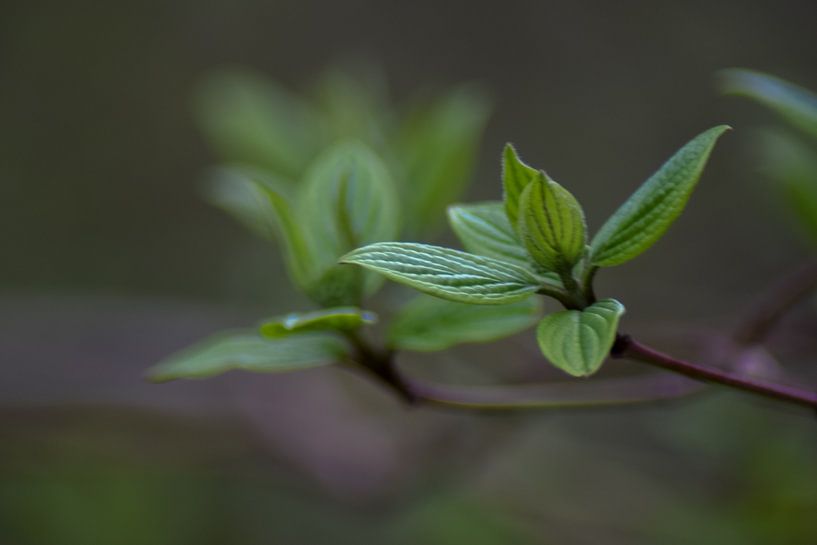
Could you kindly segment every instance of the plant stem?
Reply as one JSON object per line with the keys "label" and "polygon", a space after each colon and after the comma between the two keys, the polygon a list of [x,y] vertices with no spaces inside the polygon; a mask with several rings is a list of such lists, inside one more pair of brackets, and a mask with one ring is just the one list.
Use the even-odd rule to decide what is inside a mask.
{"label": "plant stem", "polygon": [[353,361],[368,372],[372,377],[377,379],[398,395],[400,399],[408,404],[413,404],[417,401],[417,397],[407,386],[394,365],[394,353],[390,350],[381,351],[374,348],[361,337],[357,331],[349,331],[344,334],[354,350]]}
{"label": "plant stem", "polygon": [[611,356],[619,358],[626,358],[654,365],[701,381],[719,384],[747,391],[770,398],[812,408],[817,408],[817,392],[806,390],[792,386],[775,383],[751,377],[744,376],[728,371],[675,358],[651,348],[625,335],[619,335],[611,352]]}
{"label": "plant stem", "polygon": [[736,331],[734,337],[737,342],[744,345],[756,344],[762,341],[785,314],[790,309],[806,296],[817,289],[817,262],[810,262],[784,277],[771,288],[758,303],[755,309]]}

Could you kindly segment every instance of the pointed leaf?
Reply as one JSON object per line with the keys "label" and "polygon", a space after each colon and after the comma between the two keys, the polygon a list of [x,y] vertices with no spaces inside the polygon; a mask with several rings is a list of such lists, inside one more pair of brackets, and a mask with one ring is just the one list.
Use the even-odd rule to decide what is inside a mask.
{"label": "pointed leaf", "polygon": [[813,137],[817,137],[817,94],[787,81],[764,73],[743,69],[729,69],[721,72],[721,88],[725,93],[742,96],[752,99],[771,108],[792,125],[809,134]]}
{"label": "pointed leaf", "polygon": [[259,171],[247,168],[231,167],[214,170],[206,189],[206,196],[209,201],[230,213],[256,233],[265,238],[277,238],[282,246],[290,277],[294,284],[304,288],[316,271],[313,255],[299,227],[294,220],[290,206],[284,195],[286,190],[276,179]]}
{"label": "pointed leaf", "polygon": [[530,271],[512,264],[493,259],[446,248],[414,243],[377,243],[355,250],[342,258],[341,262],[359,265],[382,274],[392,280],[444,299],[472,304],[503,304],[523,299],[537,290],[539,281]]}
{"label": "pointed leaf", "polygon": [[368,243],[396,238],[398,230],[398,209],[395,188],[387,168],[376,155],[360,143],[346,142],[338,144],[318,159],[308,175],[299,198],[298,217],[300,222],[305,225],[310,245],[318,263],[316,268],[322,271],[309,288],[310,295],[322,306],[357,304],[364,295],[372,293],[382,282],[378,277],[359,271],[338,269],[336,259],[355,248]]}
{"label": "pointed leaf", "polygon": [[540,171],[535,179],[523,190],[519,203],[519,228],[520,236],[530,255],[542,270],[550,271],[569,272],[582,255],[586,244],[586,230],[583,212],[580,205],[570,193]]}
{"label": "pointed leaf", "polygon": [[582,310],[567,310],[546,316],[541,320],[537,329],[537,339],[543,355],[554,365],[571,375],[579,377],[591,375],[597,371],[607,356],[615,340],[619,319],[625,310],[622,304],[612,299],[604,299]]}
{"label": "pointed leaf", "polygon": [[681,213],[698,181],[716,141],[730,127],[722,125],[710,129],[697,136],[678,151],[631,196],[605,223],[594,238],[591,247],[592,264],[598,266],[613,266],[621,264],[641,254],[658,241]]}
{"label": "pointed leaf", "polygon": [[402,308],[392,322],[388,334],[390,343],[395,349],[418,351],[439,351],[459,344],[488,342],[512,335],[533,326],[538,318],[541,306],[539,298],[532,297],[506,305],[479,306],[448,301],[437,298],[421,295]]}
{"label": "pointed leaf", "polygon": [[505,261],[523,267],[530,268],[532,264],[526,250],[519,240],[506,215],[503,203],[498,201],[464,205],[454,205],[449,207],[448,214],[450,225],[459,238],[466,250],[473,253]]}
{"label": "pointed leaf", "polygon": [[260,331],[263,336],[270,338],[277,338],[296,333],[301,333],[309,331],[317,331],[336,330],[340,331],[353,330],[365,325],[372,324],[377,321],[377,314],[354,307],[337,307],[307,312],[293,312],[281,318],[269,321],[261,325]]}
{"label": "pointed leaf", "polygon": [[513,146],[508,142],[503,151],[503,164],[502,175],[504,194],[504,203],[507,216],[510,224],[515,228],[518,223],[518,216],[519,200],[523,191],[531,181],[535,179],[538,174],[537,170],[522,162]]}
{"label": "pointed leaf", "polygon": [[272,340],[265,339],[254,333],[242,332],[232,332],[215,335],[165,359],[148,372],[148,378],[153,381],[160,382],[184,378],[206,378],[237,369],[255,372],[281,372],[292,371],[330,364],[342,357],[346,349],[345,345],[341,339],[333,335],[325,333],[310,333]]}

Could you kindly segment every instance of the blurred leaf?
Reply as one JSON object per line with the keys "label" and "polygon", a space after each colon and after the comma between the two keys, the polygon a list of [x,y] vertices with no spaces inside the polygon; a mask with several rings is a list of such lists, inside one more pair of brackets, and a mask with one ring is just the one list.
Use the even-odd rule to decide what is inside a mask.
{"label": "blurred leaf", "polygon": [[557,183],[549,179],[541,170],[534,179],[524,189],[519,200],[518,219],[520,236],[532,258],[544,271],[570,272],[583,253],[586,245],[586,231],[584,215],[580,205],[570,193]]}
{"label": "blurred leaf", "polygon": [[307,333],[272,340],[263,338],[254,333],[239,332],[217,334],[169,357],[152,368],[147,375],[149,379],[156,382],[162,382],[177,379],[205,378],[221,374],[231,370],[242,370],[254,372],[282,372],[293,371],[331,364],[336,361],[344,354],[345,346],[342,340],[335,336],[327,333]]}
{"label": "blurred leaf", "polygon": [[399,226],[396,190],[387,168],[374,153],[360,143],[344,142],[332,147],[319,158],[310,170],[299,197],[298,208],[298,220],[305,230],[322,274],[313,278],[308,293],[323,306],[357,304],[364,295],[374,292],[381,282],[380,278],[360,270],[348,269],[338,270],[337,259],[354,248],[370,243],[397,238]]}
{"label": "blurred leaf", "polygon": [[763,139],[764,169],[767,175],[779,185],[786,200],[794,214],[801,223],[812,240],[817,241],[817,153],[792,137],[777,133],[767,133]]}
{"label": "blurred leaf", "polygon": [[487,98],[473,88],[463,87],[451,92],[410,116],[406,121],[397,142],[396,155],[404,166],[403,198],[407,227],[412,233],[426,233],[443,219],[445,207],[461,195],[472,173],[480,141],[489,115],[490,107]]}
{"label": "blurred leaf", "polygon": [[217,169],[213,173],[206,188],[206,194],[209,201],[229,212],[256,233],[266,238],[277,237],[283,247],[285,259],[292,282],[303,289],[308,286],[310,279],[316,273],[313,255],[293,217],[289,204],[284,196],[287,189],[270,176],[251,169],[234,167]]}
{"label": "blurred leaf", "polygon": [[390,343],[393,347],[401,350],[424,351],[439,351],[459,344],[488,342],[512,335],[533,326],[537,319],[541,308],[540,299],[532,297],[506,305],[479,306],[448,301],[433,297],[422,295],[414,299],[401,309],[390,324],[388,335]]}
{"label": "blurred leaf", "polygon": [[386,143],[386,135],[391,131],[394,120],[388,101],[385,82],[381,73],[372,66],[353,62],[352,65],[341,66],[330,69],[321,76],[316,87],[316,102],[335,140],[360,140],[380,151],[384,150]]}
{"label": "blurred leaf", "polygon": [[377,319],[376,314],[354,307],[337,307],[307,312],[293,312],[281,318],[266,322],[260,326],[260,331],[263,336],[270,338],[277,338],[308,331],[343,330],[351,330],[356,329],[363,325],[376,323]]}
{"label": "blurred leaf", "polygon": [[226,161],[249,164],[263,168],[289,179],[297,179],[325,140],[325,132],[317,115],[307,104],[262,75],[246,71],[224,71],[215,74],[201,84],[195,105],[198,121],[211,144]]}
{"label": "blurred leaf", "polygon": [[447,248],[414,243],[377,243],[356,250],[341,258],[343,263],[356,264],[380,273],[392,280],[409,286],[434,296],[458,302],[478,304],[503,304],[523,299],[538,289],[539,281],[530,271],[512,264]]}
{"label": "blurred leaf", "polygon": [[529,183],[537,177],[538,171],[521,161],[514,147],[508,142],[503,151],[503,163],[502,176],[504,192],[504,203],[507,216],[510,224],[515,228],[518,224],[518,217],[519,201],[522,193]]}
{"label": "blurred leaf", "polygon": [[466,250],[473,253],[497,259],[523,267],[531,268],[532,264],[527,252],[519,240],[509,222],[502,202],[494,201],[481,203],[464,205],[453,205],[448,208],[448,214],[450,225],[459,238]]}
{"label": "blurred leaf", "polygon": [[682,212],[702,173],[711,152],[717,140],[730,127],[722,125],[710,129],[698,135],[679,150],[630,197],[604,224],[594,238],[591,245],[592,265],[608,267],[622,264],[641,254],[658,241]]}
{"label": "blurred leaf", "polygon": [[582,310],[567,310],[548,315],[541,320],[537,329],[537,339],[543,355],[555,366],[576,377],[589,376],[597,371],[606,358],[614,342],[620,317],[625,312],[624,305],[613,299],[604,299],[593,304]]}
{"label": "blurred leaf", "polygon": [[735,69],[723,70],[720,74],[721,89],[726,93],[750,98],[770,108],[776,112],[793,126],[817,138],[817,94],[780,78],[760,72],[744,69]]}

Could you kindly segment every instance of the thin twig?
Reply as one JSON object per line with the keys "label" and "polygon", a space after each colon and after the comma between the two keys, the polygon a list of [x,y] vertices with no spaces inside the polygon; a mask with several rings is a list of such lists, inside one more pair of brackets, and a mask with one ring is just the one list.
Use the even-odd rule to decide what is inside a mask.
{"label": "thin twig", "polygon": [[762,396],[812,408],[817,408],[817,392],[796,387],[767,381],[753,377],[744,376],[733,372],[684,360],[678,359],[658,351],[625,335],[620,335],[617,340],[611,353],[613,357],[625,358],[650,364],[702,381],[719,384],[751,392]]}

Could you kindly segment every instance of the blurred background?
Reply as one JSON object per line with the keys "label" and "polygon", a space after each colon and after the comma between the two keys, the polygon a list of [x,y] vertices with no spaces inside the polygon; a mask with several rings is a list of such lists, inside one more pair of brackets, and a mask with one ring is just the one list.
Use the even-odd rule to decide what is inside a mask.
{"label": "blurred background", "polygon": [[[812,414],[717,390],[683,402],[651,407],[493,416],[460,415],[425,409],[407,410],[369,383],[330,368],[274,377],[233,373],[211,380],[150,386],[143,372],[162,357],[216,330],[242,325],[307,304],[290,289],[275,248],[251,235],[200,197],[201,173],[217,160],[196,122],[194,99],[203,80],[223,67],[243,67],[265,75],[297,94],[308,90],[324,70],[347,59],[363,59],[380,67],[394,102],[468,81],[487,90],[493,105],[468,199],[499,198],[501,146],[512,140],[526,161],[544,168],[582,201],[593,230],[676,148],[707,127],[726,122],[736,129],[720,143],[687,212],[661,243],[636,262],[600,274],[600,292],[621,298],[629,310],[623,326],[633,333],[708,328],[729,331],[765,286],[813,253],[761,171],[752,134],[778,120],[752,103],[719,96],[713,81],[717,69],[736,66],[760,69],[817,90],[817,5],[813,2],[454,2],[336,2],[235,0],[231,2],[75,2],[3,0],[0,22],[0,410],[0,543],[17,545],[342,543],[597,544],[814,544],[817,536],[817,422]],[[814,305],[805,304],[778,334],[772,351],[803,377],[815,379]],[[433,360],[434,367],[466,361],[487,370],[516,354],[535,355],[526,337],[489,347],[466,347]]]}

